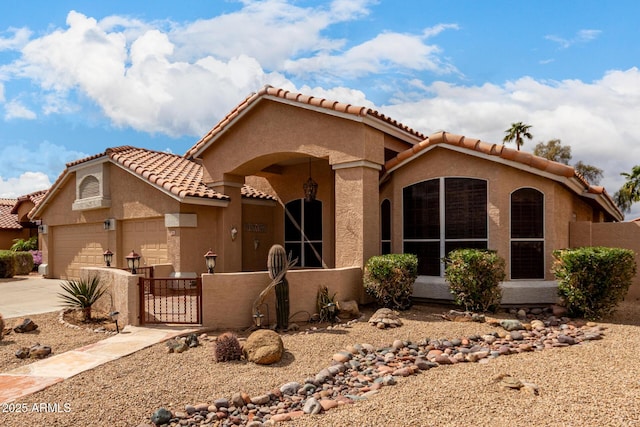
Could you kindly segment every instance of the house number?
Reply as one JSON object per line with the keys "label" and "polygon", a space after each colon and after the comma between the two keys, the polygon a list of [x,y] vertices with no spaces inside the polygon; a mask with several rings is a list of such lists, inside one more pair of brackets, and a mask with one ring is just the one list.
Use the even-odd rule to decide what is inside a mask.
{"label": "house number", "polygon": [[267,229],[267,225],[263,223],[248,223],[246,224],[245,225],[245,231],[247,232],[262,233],[266,233]]}

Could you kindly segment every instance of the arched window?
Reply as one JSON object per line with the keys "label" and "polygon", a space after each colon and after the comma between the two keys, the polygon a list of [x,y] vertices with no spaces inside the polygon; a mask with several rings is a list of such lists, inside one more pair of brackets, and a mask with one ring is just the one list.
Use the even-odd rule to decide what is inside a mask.
{"label": "arched window", "polygon": [[297,199],[286,204],[285,209],[285,249],[287,253],[292,253],[293,258],[298,258],[297,266],[306,267],[322,267],[322,202],[318,200],[306,201],[303,199]]}
{"label": "arched window", "polygon": [[98,197],[100,194],[100,185],[99,181],[96,177],[92,175],[87,175],[81,182],[79,188],[79,198],[84,199],[94,197]]}
{"label": "arched window", "polygon": [[381,221],[381,254],[391,254],[391,203],[388,199],[384,199],[381,205],[381,211],[380,215]]}
{"label": "arched window", "polygon": [[487,184],[485,180],[470,178],[437,178],[414,184],[403,189],[403,234],[404,252],[416,254],[418,258],[418,271],[419,275],[442,276],[444,267],[441,261],[452,250],[462,248],[486,249],[488,244],[487,205]]}
{"label": "arched window", "polygon": [[511,257],[511,279],[543,279],[545,274],[544,261],[544,194],[537,190],[532,188],[521,188],[511,193]]}

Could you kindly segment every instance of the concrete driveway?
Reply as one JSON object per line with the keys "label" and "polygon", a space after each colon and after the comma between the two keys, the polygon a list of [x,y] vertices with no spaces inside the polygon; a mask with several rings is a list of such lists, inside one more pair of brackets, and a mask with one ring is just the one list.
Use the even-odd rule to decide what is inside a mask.
{"label": "concrete driveway", "polygon": [[19,276],[9,279],[0,279],[0,313],[5,318],[14,318],[60,310],[62,308],[57,293],[61,291],[60,284],[64,281],[60,279],[45,279],[40,276]]}

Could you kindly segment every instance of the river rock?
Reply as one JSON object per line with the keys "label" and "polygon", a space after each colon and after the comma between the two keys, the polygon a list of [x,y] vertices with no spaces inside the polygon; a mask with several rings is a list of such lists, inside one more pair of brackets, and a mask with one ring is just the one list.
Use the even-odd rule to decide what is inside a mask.
{"label": "river rock", "polygon": [[156,425],[168,424],[172,417],[172,413],[168,410],[165,408],[160,408],[154,412],[151,417],[151,421]]}

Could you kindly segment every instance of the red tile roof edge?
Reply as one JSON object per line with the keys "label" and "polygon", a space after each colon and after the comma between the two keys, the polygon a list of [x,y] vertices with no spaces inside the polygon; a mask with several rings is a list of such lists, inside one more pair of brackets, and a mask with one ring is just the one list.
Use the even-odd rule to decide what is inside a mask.
{"label": "red tile roof edge", "polygon": [[418,138],[422,139],[426,138],[426,135],[407,126],[371,108],[344,103],[319,97],[312,96],[266,85],[257,92],[251,94],[236,106],[205,135],[190,148],[184,155],[185,158],[191,158],[199,151],[216,135],[220,133],[238,116],[245,110],[262,98],[269,96],[289,101],[362,117],[369,116],[393,126]]}

